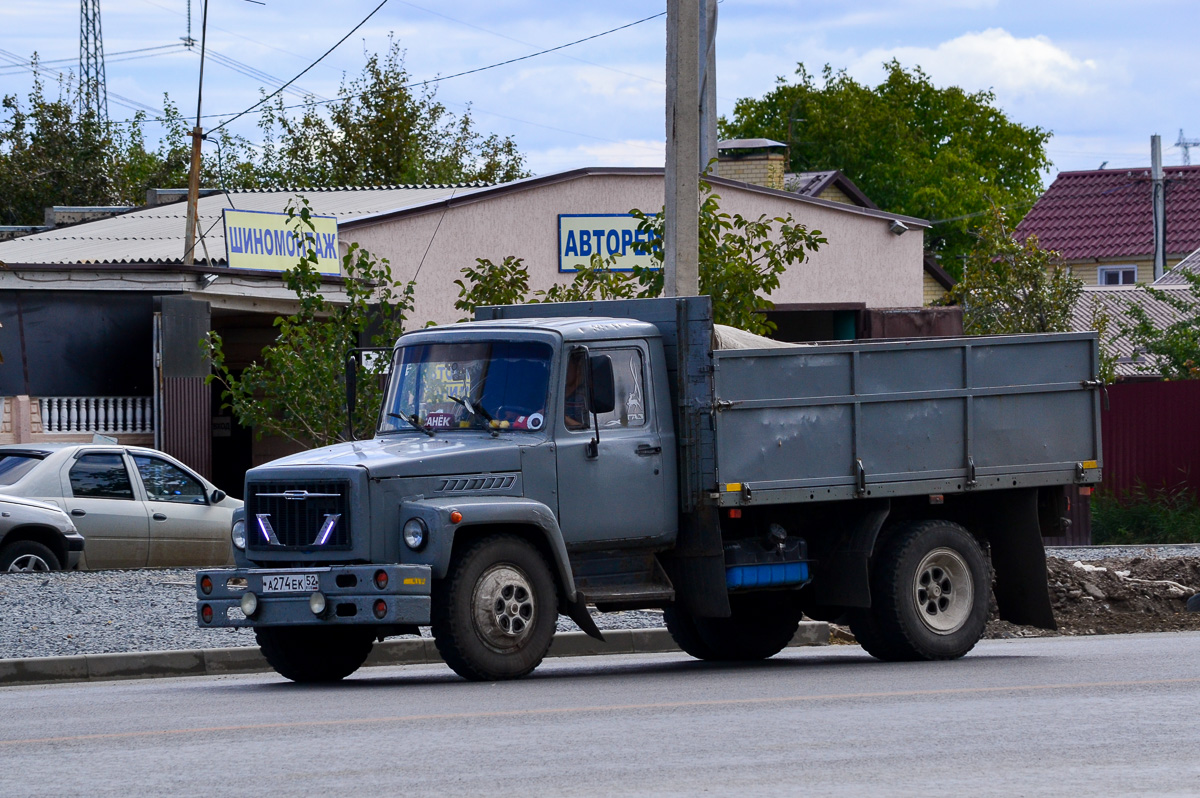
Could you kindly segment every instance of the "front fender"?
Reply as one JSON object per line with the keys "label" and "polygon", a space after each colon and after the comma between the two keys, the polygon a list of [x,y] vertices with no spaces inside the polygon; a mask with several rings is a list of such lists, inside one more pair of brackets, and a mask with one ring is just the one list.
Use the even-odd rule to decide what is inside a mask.
{"label": "front fender", "polygon": [[[421,552],[404,551],[403,561],[431,565],[433,578],[444,578],[448,571],[455,535],[459,530],[488,525],[518,525],[533,528],[541,534],[551,552],[568,602],[575,602],[576,590],[564,540],[555,515],[547,505],[531,499],[516,497],[468,497],[455,498],[435,498],[404,501],[401,506],[401,526],[413,517],[422,518],[429,530],[429,541]],[[462,520],[457,524],[451,522],[450,516],[455,510],[462,514]]]}

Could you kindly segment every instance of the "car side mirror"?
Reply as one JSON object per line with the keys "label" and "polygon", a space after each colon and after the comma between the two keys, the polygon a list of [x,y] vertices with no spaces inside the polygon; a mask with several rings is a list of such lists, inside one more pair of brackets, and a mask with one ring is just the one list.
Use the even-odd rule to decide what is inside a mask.
{"label": "car side mirror", "polygon": [[589,359],[590,371],[590,409],[592,413],[601,414],[612,412],[615,406],[615,393],[613,369],[611,358],[607,355],[591,355]]}
{"label": "car side mirror", "polygon": [[223,491],[219,489],[214,489],[210,495],[210,499],[213,504],[217,504],[221,502],[226,498],[227,494]]}

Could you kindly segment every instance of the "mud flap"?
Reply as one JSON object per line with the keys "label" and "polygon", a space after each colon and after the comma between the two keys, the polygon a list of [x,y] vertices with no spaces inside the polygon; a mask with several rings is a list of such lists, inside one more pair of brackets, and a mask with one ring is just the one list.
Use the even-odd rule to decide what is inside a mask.
{"label": "mud flap", "polygon": [[566,604],[566,614],[589,636],[602,642],[607,642],[596,625],[588,610],[582,594],[577,592],[574,602]]}
{"label": "mud flap", "polygon": [[984,533],[990,545],[992,565],[995,572],[994,591],[1001,620],[1053,631],[1057,629],[1049,594],[1045,552],[1039,520],[1037,488],[976,495],[974,528]]}
{"label": "mud flap", "polygon": [[725,558],[717,507],[701,506],[694,512],[681,515],[676,549],[660,554],[659,558],[676,590],[676,604],[693,616],[705,618],[729,618],[731,614],[726,578]]}

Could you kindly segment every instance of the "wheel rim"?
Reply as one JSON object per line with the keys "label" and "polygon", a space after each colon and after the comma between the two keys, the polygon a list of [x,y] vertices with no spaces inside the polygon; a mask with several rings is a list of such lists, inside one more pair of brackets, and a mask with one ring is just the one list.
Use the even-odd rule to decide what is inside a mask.
{"label": "wheel rim", "polygon": [[521,647],[531,633],[536,613],[536,603],[534,593],[527,576],[522,570],[511,564],[501,563],[492,566],[483,573],[476,583],[472,601],[476,629],[484,643],[496,651],[507,652]]}
{"label": "wheel rim", "polygon": [[42,558],[34,554],[25,554],[17,557],[10,565],[8,569],[9,572],[43,572],[51,570],[49,564]]}
{"label": "wheel rim", "polygon": [[945,635],[952,634],[964,626],[972,609],[974,590],[970,570],[965,560],[957,551],[945,547],[932,550],[919,562],[913,587],[913,597],[918,615],[927,628],[935,633]]}

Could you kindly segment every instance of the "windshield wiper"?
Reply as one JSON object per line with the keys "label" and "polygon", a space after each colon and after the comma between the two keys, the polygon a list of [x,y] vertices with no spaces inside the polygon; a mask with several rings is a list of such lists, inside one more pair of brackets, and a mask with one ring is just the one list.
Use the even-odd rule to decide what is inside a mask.
{"label": "windshield wiper", "polygon": [[449,398],[459,404],[469,413],[474,416],[482,419],[487,423],[483,424],[493,437],[499,437],[498,431],[494,428],[495,420],[487,410],[481,406],[476,406],[469,398],[450,395]]}
{"label": "windshield wiper", "polygon": [[388,412],[387,416],[405,421],[431,437],[435,437],[433,430],[423,425],[416,414],[409,416]]}

